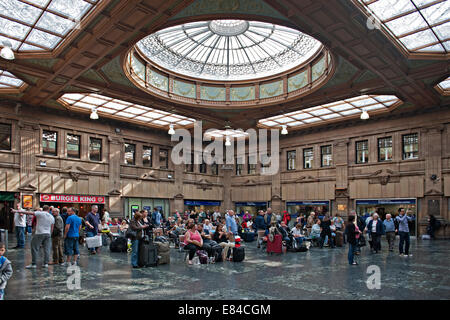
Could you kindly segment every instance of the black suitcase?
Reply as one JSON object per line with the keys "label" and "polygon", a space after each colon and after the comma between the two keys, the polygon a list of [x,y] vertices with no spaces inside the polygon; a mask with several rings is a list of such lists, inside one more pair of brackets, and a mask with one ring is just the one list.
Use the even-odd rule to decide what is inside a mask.
{"label": "black suitcase", "polygon": [[222,253],[223,249],[220,245],[216,244],[217,245],[212,246],[212,249],[214,253],[214,262],[223,262],[223,258]]}
{"label": "black suitcase", "polygon": [[255,239],[255,233],[253,232],[245,232],[241,235],[243,235],[243,240],[246,242],[253,242]]}
{"label": "black suitcase", "polygon": [[242,262],[244,260],[245,256],[245,252],[243,247],[238,247],[240,248],[233,248],[233,259],[232,257],[233,262]]}
{"label": "black suitcase", "polygon": [[127,239],[124,237],[118,237],[118,238],[112,241],[110,245],[110,251],[113,252],[127,252],[127,245],[128,247]]}
{"label": "black suitcase", "polygon": [[141,267],[153,267],[157,266],[157,249],[156,245],[152,242],[142,241],[141,240],[139,246],[139,250],[138,265]]}

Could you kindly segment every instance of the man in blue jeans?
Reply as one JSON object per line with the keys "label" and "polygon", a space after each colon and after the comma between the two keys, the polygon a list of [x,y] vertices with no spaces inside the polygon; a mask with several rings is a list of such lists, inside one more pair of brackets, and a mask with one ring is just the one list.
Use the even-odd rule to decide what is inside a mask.
{"label": "man in blue jeans", "polygon": [[67,257],[66,266],[71,266],[71,259],[73,255],[73,264],[76,265],[76,262],[79,255],[78,241],[79,237],[79,233],[81,229],[82,224],[82,220],[75,213],[75,209],[70,207],[67,211],[68,216],[66,222],[64,234],[64,250]]}
{"label": "man in blue jeans", "polygon": [[17,242],[17,246],[13,249],[23,249],[25,246],[25,235],[26,223],[27,215],[23,212],[26,210],[21,209],[20,204],[18,204],[17,207],[17,211],[14,211],[14,222],[16,234]]}
{"label": "man in blue jeans", "polygon": [[235,236],[238,234],[238,230],[236,221],[234,217],[234,211],[232,210],[228,210],[226,217],[226,227],[227,231]]}
{"label": "man in blue jeans", "polygon": [[[398,229],[400,238],[399,249],[399,255],[405,257],[409,256],[413,255],[409,253],[410,239],[409,229],[408,222],[412,221],[416,218],[409,216],[409,210],[405,215],[405,211],[403,207],[398,209],[399,214],[396,218],[397,222],[398,220],[399,227]],[[403,245],[404,247],[404,252],[403,249]]]}
{"label": "man in blue jeans", "polygon": [[[86,228],[86,236],[87,238],[97,236],[98,232],[98,226],[100,223],[100,217],[98,211],[98,206],[96,205],[92,205],[91,210],[92,211],[88,213],[85,218]],[[95,247],[97,248],[88,248],[92,255],[93,254],[99,253],[100,249],[100,247]]]}

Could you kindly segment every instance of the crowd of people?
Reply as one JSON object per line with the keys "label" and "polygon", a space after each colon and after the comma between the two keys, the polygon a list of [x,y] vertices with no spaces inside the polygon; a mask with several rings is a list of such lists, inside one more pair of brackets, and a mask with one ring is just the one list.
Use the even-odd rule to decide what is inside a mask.
{"label": "crowd of people", "polygon": [[[236,244],[236,239],[252,233],[255,237],[258,249],[271,239],[270,234],[274,232],[281,234],[284,242],[290,241],[298,247],[309,241],[319,248],[325,247],[335,248],[337,243],[348,244],[348,264],[357,265],[356,257],[361,251],[361,247],[365,246],[367,236],[371,252],[375,254],[381,252],[381,238],[385,235],[388,251],[394,251],[396,235],[399,235],[399,255],[403,257],[411,257],[409,225],[416,217],[401,207],[396,217],[388,213],[382,221],[377,211],[359,217],[354,210],[349,213],[347,223],[338,213],[333,217],[328,214],[320,216],[315,212],[293,216],[285,211],[281,214],[273,213],[271,207],[264,211],[260,210],[255,217],[248,212],[244,212],[237,216],[233,210],[227,210],[225,215],[218,211],[195,211],[175,212],[166,219],[156,207],[150,214],[145,210],[134,212],[132,219],[122,218],[112,218],[104,208],[100,214],[96,205],[91,205],[91,210],[84,218],[79,217],[77,209],[72,207],[60,209],[45,205],[36,211],[26,210],[19,207],[13,211],[17,242],[15,249],[25,249],[25,234],[32,233],[31,250],[32,262],[25,268],[32,269],[36,268],[38,256],[43,248],[43,267],[46,268],[50,265],[76,265],[80,254],[79,245],[84,243],[84,239],[104,234],[113,240],[111,229],[116,229],[115,236],[129,238],[131,243],[131,263],[134,268],[138,268],[139,243],[146,236],[165,236],[174,244],[174,248],[184,249],[187,254],[187,262],[190,266],[198,249],[206,251],[210,259],[214,260],[215,248],[219,245],[222,249],[221,260],[232,260],[232,249]],[[4,255],[6,247],[0,242],[0,299],[2,299],[5,286],[12,273],[11,263]],[[430,214],[427,232],[433,238],[438,226],[436,218]],[[89,251],[91,255],[100,253],[100,247],[90,247]],[[51,251],[53,259],[50,261]]]}

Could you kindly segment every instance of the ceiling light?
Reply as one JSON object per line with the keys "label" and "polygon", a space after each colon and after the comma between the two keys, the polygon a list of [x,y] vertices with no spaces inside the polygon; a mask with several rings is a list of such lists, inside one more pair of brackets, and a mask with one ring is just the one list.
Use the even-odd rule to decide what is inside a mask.
{"label": "ceiling light", "polygon": [[99,116],[98,116],[96,108],[93,108],[91,113],[90,115],[90,119],[95,120],[99,119]]}
{"label": "ceiling light", "polygon": [[7,60],[13,60],[16,58],[12,49],[12,45],[10,41],[6,40],[7,41],[3,41],[2,44],[3,47],[0,52],[0,56],[3,58]]}
{"label": "ceiling light", "polygon": [[287,127],[288,126],[284,125],[283,124],[281,134],[283,135],[287,135],[288,133]]}
{"label": "ceiling light", "polygon": [[226,146],[228,146],[226,147],[231,146],[231,142],[229,137],[226,137],[225,147]]}
{"label": "ceiling light", "polygon": [[175,132],[173,124],[170,124],[170,125],[169,129],[168,134],[171,135],[175,134]]}
{"label": "ceiling light", "polygon": [[367,111],[363,110],[363,112],[362,112],[360,117],[362,120],[366,120],[369,119],[370,116],[369,115]]}

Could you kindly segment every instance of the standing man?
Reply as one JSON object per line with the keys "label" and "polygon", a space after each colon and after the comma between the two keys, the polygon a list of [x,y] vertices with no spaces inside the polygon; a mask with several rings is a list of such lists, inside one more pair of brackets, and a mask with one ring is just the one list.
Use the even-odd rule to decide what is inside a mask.
{"label": "standing man", "polygon": [[226,226],[227,232],[233,235],[234,236],[238,235],[238,230],[236,221],[234,217],[234,212],[233,210],[229,210],[227,211],[226,220]]}
{"label": "standing man", "polygon": [[73,264],[76,265],[76,262],[79,255],[78,241],[79,237],[79,233],[81,229],[82,225],[82,220],[75,214],[75,210],[72,207],[67,210],[68,214],[68,219],[67,217],[64,233],[64,244],[65,254],[67,257],[66,266],[71,266],[71,259],[73,256]]}
{"label": "standing man", "polygon": [[151,216],[152,224],[157,228],[159,228],[161,223],[161,218],[162,218],[161,214],[155,206],[153,213],[152,211],[152,218]]}
{"label": "standing man", "polygon": [[[92,205],[91,210],[92,211],[88,213],[85,218],[86,228],[86,236],[87,238],[97,236],[98,232],[98,226],[100,223],[100,217],[98,211],[98,206],[96,205]],[[99,253],[100,249],[101,248],[97,247],[95,248],[90,248],[89,251],[93,254]]]}
{"label": "standing man", "polygon": [[44,263],[43,267],[47,268],[50,259],[51,243],[51,235],[53,231],[55,220],[53,216],[49,212],[49,206],[44,204],[42,211],[25,211],[24,213],[28,215],[34,215],[36,222],[36,228],[31,243],[32,263],[25,268],[30,269],[35,269],[37,257],[41,246],[43,246],[44,252]]}
{"label": "standing man", "polygon": [[66,211],[68,211],[67,207],[64,206],[62,209],[62,210],[60,215],[63,220],[65,226],[66,221],[68,217],[68,212]]}
{"label": "standing man", "polygon": [[213,214],[213,222],[217,222],[218,218],[218,217],[222,216],[221,215],[218,209],[216,209]]}
{"label": "standing man", "polygon": [[387,214],[386,217],[386,218],[383,223],[385,228],[386,238],[386,239],[388,243],[389,251],[392,252],[394,247],[396,231],[394,220],[392,218],[391,214]]}
{"label": "standing man", "polygon": [[63,247],[64,222],[59,213],[59,208],[52,208],[52,212],[55,222],[51,237],[52,239],[53,261],[54,262],[48,263],[52,265],[57,264],[64,264]]}
{"label": "standing man", "polygon": [[14,222],[16,234],[17,242],[17,246],[13,248],[16,249],[23,249],[25,246],[25,231],[27,224],[27,215],[23,212],[26,212],[20,206],[20,204],[17,204],[17,211],[14,212]]}
{"label": "standing man", "polygon": [[378,253],[378,251],[381,251],[381,237],[384,233],[384,225],[378,215],[378,213],[374,213],[372,216],[372,220],[370,220],[365,229],[365,231],[369,233],[372,240],[372,245],[371,252],[375,251],[375,253]]}
{"label": "standing man", "polygon": [[408,222],[414,220],[414,218],[408,215],[409,211],[406,214],[404,208],[399,208],[398,210],[399,214],[396,218],[399,224],[399,234],[400,238],[399,249],[399,255],[407,257],[407,256],[411,256],[413,255],[409,253],[410,239],[409,229]]}
{"label": "standing man", "polygon": [[258,237],[257,240],[257,248],[260,248],[260,246],[263,240],[264,234],[265,236],[265,231],[267,227],[264,218],[264,213],[261,209],[259,212],[258,210],[258,215],[255,219],[254,228],[256,229]]}

